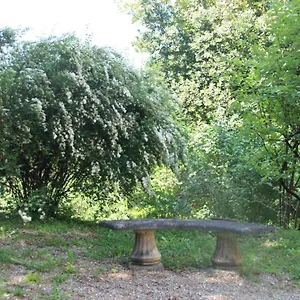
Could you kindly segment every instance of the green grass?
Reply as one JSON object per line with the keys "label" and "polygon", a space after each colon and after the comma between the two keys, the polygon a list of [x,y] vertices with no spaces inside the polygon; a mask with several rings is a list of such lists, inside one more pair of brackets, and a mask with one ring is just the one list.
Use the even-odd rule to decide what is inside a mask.
{"label": "green grass", "polygon": [[273,274],[277,276],[284,273],[289,275],[292,279],[296,281],[300,280],[300,232],[296,230],[284,230],[282,229],[274,234],[264,237],[256,237],[244,238],[241,242],[241,249],[244,259],[244,263],[241,269],[241,274],[252,276],[256,274],[267,273]]}
{"label": "green grass", "polygon": [[[211,264],[210,260],[215,248],[215,238],[213,235],[207,234],[197,231],[157,231],[156,236],[157,244],[162,255],[162,261],[165,267],[170,269],[199,268],[208,268]],[[187,252],[190,255],[186,255]]]}
{"label": "green grass", "polygon": [[24,282],[27,283],[40,283],[41,281],[41,277],[38,273],[34,273],[30,272],[26,277]]}
{"label": "green grass", "polygon": [[[101,274],[106,272],[117,273],[122,266],[127,265],[134,241],[134,234],[130,231],[116,231],[102,228],[92,222],[82,222],[74,220],[51,220],[45,223],[33,222],[25,226],[18,218],[11,217],[8,219],[0,218],[0,245],[0,277],[0,296],[7,294],[23,297],[25,292],[24,285],[35,285],[47,282],[52,286],[52,293],[42,296],[46,299],[67,299],[68,291],[61,288],[72,276],[81,276],[82,270],[89,270],[89,266],[84,265],[90,263],[94,266],[91,270],[89,276],[94,277],[101,277]],[[295,230],[280,230],[276,233],[264,236],[244,236],[239,238],[240,250],[244,261],[240,270],[240,274],[254,280],[262,273],[272,274],[278,276],[289,276],[296,284],[300,284],[300,232]],[[216,240],[215,236],[210,234],[196,231],[157,231],[156,236],[157,245],[162,255],[162,261],[166,269],[178,271],[185,270],[191,271],[202,268],[209,268],[211,264],[211,258],[214,252]],[[9,281],[9,268],[21,268],[25,274],[22,282],[16,286]]]}
{"label": "green grass", "polygon": [[16,287],[12,290],[12,294],[16,297],[21,297],[21,298],[25,296],[26,292],[25,292],[23,287],[19,286]]}

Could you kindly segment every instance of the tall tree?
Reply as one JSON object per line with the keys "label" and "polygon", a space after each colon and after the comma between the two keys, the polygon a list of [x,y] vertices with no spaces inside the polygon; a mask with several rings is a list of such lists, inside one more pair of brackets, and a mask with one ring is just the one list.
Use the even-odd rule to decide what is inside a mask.
{"label": "tall tree", "polygon": [[243,57],[248,57],[251,46],[259,37],[261,30],[256,21],[258,17],[258,10],[250,7],[246,1],[201,1],[197,0],[191,1],[180,0],[176,1],[140,0],[126,1],[129,8],[134,16],[134,20],[141,22],[146,28],[136,42],[137,47],[151,54],[150,64],[154,67],[158,67],[162,70],[166,80],[183,102],[186,114],[196,120],[212,123],[224,118],[228,112],[228,107],[233,100],[229,79],[234,69],[232,60]]}
{"label": "tall tree", "polygon": [[299,22],[300,10],[300,1],[294,0],[285,3],[275,2],[265,16],[264,21],[266,28],[266,38],[253,46],[253,57],[246,62],[250,70],[246,77],[241,76],[243,82],[237,94],[238,102],[234,105],[239,105],[238,110],[243,112],[244,128],[250,139],[258,137],[262,146],[254,152],[252,158],[254,165],[258,166],[259,172],[267,178],[272,178],[277,180],[282,191],[281,208],[283,222],[286,227],[290,224],[291,215],[295,218],[295,227],[300,213],[300,175],[299,171],[300,163],[299,145],[300,141],[300,43],[300,26]]}
{"label": "tall tree", "polygon": [[2,28],[4,29],[0,29],[0,52],[2,52],[4,47],[7,46],[12,45],[16,40],[17,34],[18,36],[18,31],[14,30],[10,28]]}

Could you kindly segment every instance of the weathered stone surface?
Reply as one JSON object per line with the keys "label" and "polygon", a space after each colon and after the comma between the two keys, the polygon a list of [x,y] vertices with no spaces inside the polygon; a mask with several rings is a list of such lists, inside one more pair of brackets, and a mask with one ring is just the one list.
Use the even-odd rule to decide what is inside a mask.
{"label": "weathered stone surface", "polygon": [[217,240],[216,249],[213,256],[211,260],[214,266],[219,269],[231,269],[239,267],[242,263],[242,258],[240,254],[236,235],[227,233],[217,233],[216,236],[217,236]]}
{"label": "weathered stone surface", "polygon": [[152,265],[159,264],[161,260],[161,255],[158,250],[156,245],[155,236],[155,230],[136,230],[135,233],[135,241],[134,248],[131,254],[131,260],[133,264],[138,265],[148,266]]}
{"label": "weathered stone surface", "polygon": [[272,226],[250,223],[244,223],[231,220],[209,220],[175,219],[140,219],[138,220],[125,220],[103,221],[99,223],[100,226],[117,230],[133,230],[135,233],[135,241],[134,248],[131,255],[131,261],[130,268],[133,270],[157,270],[164,270],[161,261],[161,256],[157,248],[155,240],[155,230],[195,230],[212,232],[216,235],[217,239],[216,249],[212,258],[212,262],[215,267],[221,269],[230,269],[240,267],[242,260],[239,250],[236,235],[247,234],[259,234],[275,232],[276,228]]}
{"label": "weathered stone surface", "polygon": [[128,268],[133,271],[139,271],[137,272],[144,271],[157,271],[161,272],[164,271],[164,267],[162,263],[158,263],[153,265],[137,265],[133,263],[129,263]]}
{"label": "weathered stone surface", "polygon": [[103,221],[98,224],[103,227],[119,230],[187,230],[195,230],[215,232],[225,232],[239,234],[257,234],[270,233],[276,231],[275,227],[271,226],[252,223],[247,223],[223,220],[213,220],[179,219],[141,219],[137,220],[125,220]]}

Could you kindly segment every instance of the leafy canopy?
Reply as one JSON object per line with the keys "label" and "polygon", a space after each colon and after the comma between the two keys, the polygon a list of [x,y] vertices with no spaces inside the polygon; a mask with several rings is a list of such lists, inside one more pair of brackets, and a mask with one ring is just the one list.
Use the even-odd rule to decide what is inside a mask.
{"label": "leafy canopy", "polygon": [[233,72],[243,66],[233,66],[232,61],[237,58],[248,57],[251,45],[260,38],[261,29],[256,22],[259,9],[253,8],[244,1],[203,1],[195,0],[191,1],[181,0],[174,1],[140,0],[126,1],[125,7],[133,14],[133,19],[142,23],[146,28],[140,35],[135,44],[138,48],[151,54],[150,64],[152,68],[158,68],[163,72],[165,79],[183,102],[184,112],[194,121],[203,121],[207,123],[212,123],[223,119],[228,113],[228,107],[234,101],[229,83],[229,79]]}
{"label": "leafy canopy", "polygon": [[[243,79],[243,83],[237,97],[236,108],[242,113],[244,133],[251,139],[255,136],[259,138],[261,146],[255,151],[256,155],[253,156],[252,163],[257,166],[260,173],[264,176],[277,180],[292,200],[287,200],[286,207],[292,206],[295,212],[295,220],[297,220],[297,210],[299,210],[300,197],[299,193],[300,183],[299,163],[300,127],[300,77],[300,54],[299,50],[300,44],[299,27],[300,2],[295,0],[285,3],[275,2],[265,16],[266,32],[266,39],[253,46],[253,57],[246,62],[249,67],[249,73]],[[292,204],[298,201],[298,208]]]}

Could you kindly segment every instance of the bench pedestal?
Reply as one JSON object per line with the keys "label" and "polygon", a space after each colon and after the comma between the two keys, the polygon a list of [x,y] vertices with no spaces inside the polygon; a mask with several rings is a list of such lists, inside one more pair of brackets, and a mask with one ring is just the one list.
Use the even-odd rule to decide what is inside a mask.
{"label": "bench pedestal", "polygon": [[237,239],[236,235],[232,234],[224,233],[216,233],[217,239],[216,249],[212,258],[212,262],[215,267],[221,269],[232,269],[237,268],[241,265],[242,261],[242,258],[239,251]]}
{"label": "bench pedestal", "polygon": [[163,266],[161,263],[161,255],[156,245],[155,236],[155,230],[135,230],[135,241],[134,248],[131,254],[131,260],[130,269],[139,270],[137,269],[158,270],[163,270]]}
{"label": "bench pedestal", "polygon": [[[131,254],[131,262],[128,267],[132,270],[163,270],[163,266],[161,262],[161,255],[156,245],[155,236],[155,230],[135,230],[135,241],[134,248]],[[216,233],[217,241],[216,245],[216,249],[212,258],[213,266],[219,269],[234,269],[239,267],[242,262],[242,258],[239,251],[237,239],[236,235],[232,234],[224,233]]]}

